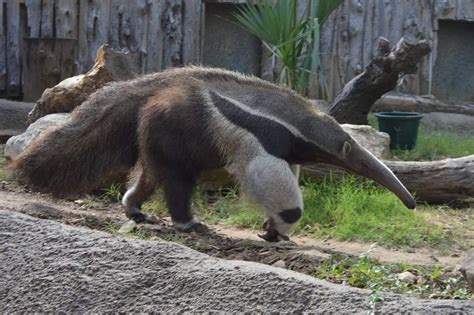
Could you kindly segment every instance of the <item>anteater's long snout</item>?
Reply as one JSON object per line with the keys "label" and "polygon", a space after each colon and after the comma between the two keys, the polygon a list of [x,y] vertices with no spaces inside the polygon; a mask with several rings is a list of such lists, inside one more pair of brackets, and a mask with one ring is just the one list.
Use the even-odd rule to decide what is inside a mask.
{"label": "anteater's long snout", "polygon": [[416,208],[416,203],[412,195],[388,167],[371,153],[356,143],[352,147],[350,151],[344,159],[343,163],[344,167],[358,174],[376,181],[397,195],[407,208],[412,209]]}

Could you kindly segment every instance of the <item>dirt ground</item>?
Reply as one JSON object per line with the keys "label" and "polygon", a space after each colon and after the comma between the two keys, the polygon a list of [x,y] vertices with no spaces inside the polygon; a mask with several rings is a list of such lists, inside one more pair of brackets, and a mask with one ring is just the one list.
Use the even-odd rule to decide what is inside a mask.
{"label": "dirt ground", "polygon": [[[172,227],[168,218],[161,218],[159,225],[138,225],[136,235],[143,238],[160,239],[177,242],[212,256],[227,259],[234,259],[258,262],[270,265],[283,261],[288,269],[308,274],[316,271],[322,260],[332,254],[341,254],[351,256],[357,256],[365,253],[370,249],[370,244],[354,242],[343,242],[300,236],[293,236],[290,242],[282,242],[275,244],[263,242],[257,235],[257,231],[247,230],[218,225],[211,225],[211,232],[207,234],[183,233],[177,231]],[[86,205],[82,202],[69,201],[54,199],[47,195],[29,192],[25,189],[8,182],[4,182],[0,187],[0,204],[3,208],[26,214],[43,219],[48,219],[75,226],[83,226],[112,233],[116,233],[123,224],[127,221],[120,205],[95,201]],[[457,249],[443,256],[438,255],[435,250],[424,248],[416,248],[408,252],[395,249],[388,249],[377,246],[371,252],[371,256],[383,262],[394,263],[407,263],[417,265],[441,265],[452,270],[457,268],[464,258],[464,254]]]}

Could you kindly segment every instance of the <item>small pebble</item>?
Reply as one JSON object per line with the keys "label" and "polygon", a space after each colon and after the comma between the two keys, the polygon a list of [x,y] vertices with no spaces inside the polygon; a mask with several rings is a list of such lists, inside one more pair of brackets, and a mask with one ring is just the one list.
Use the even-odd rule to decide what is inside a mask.
{"label": "small pebble", "polygon": [[398,274],[397,273],[397,277],[400,281],[410,283],[414,283],[417,279],[418,277],[412,274],[411,272],[406,271]]}
{"label": "small pebble", "polygon": [[124,223],[118,231],[119,234],[127,234],[133,232],[137,225],[135,221],[133,220],[129,220],[128,222]]}
{"label": "small pebble", "polygon": [[286,264],[284,260],[280,260],[276,261],[276,262],[272,264],[272,266],[280,268],[282,268],[286,269]]}

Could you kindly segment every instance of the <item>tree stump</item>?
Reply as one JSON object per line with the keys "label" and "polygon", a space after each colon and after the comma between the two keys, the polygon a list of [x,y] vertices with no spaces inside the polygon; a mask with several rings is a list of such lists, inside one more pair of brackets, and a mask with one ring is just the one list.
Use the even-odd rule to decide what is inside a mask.
{"label": "tree stump", "polygon": [[86,74],[71,77],[62,81],[54,87],[45,90],[33,109],[30,113],[28,119],[31,124],[39,118],[48,114],[64,112],[70,112],[85,101],[90,95],[108,83],[114,81],[119,81],[133,79],[140,73],[139,60],[139,54],[133,53],[124,53],[116,51],[106,44],[98,48],[95,64]]}
{"label": "tree stump", "polygon": [[427,41],[423,40],[416,43],[412,43],[402,38],[394,48],[390,49],[390,42],[384,38],[379,38],[378,52],[376,56],[366,68],[364,72],[352,79],[337,96],[330,106],[329,113],[332,116],[340,123],[355,124],[368,124],[367,115],[370,111],[376,100],[386,93],[392,90],[396,87],[400,75],[413,73],[418,70],[417,65],[423,57],[431,51],[431,47]]}

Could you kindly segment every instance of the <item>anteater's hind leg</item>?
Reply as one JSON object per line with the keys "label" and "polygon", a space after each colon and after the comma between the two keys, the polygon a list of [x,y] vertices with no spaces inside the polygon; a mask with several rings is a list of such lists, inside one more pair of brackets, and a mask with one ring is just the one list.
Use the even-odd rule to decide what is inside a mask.
{"label": "anteater's hind leg", "polygon": [[153,193],[155,186],[155,181],[144,173],[143,169],[140,168],[137,173],[139,173],[132,182],[130,187],[125,194],[122,200],[122,203],[125,209],[126,216],[130,219],[134,220],[137,223],[141,223],[145,222],[150,223],[157,223],[157,220],[152,217],[145,214],[140,211],[142,203]]}
{"label": "anteater's hind leg", "polygon": [[193,217],[190,206],[190,202],[195,184],[195,179],[193,175],[185,171],[185,168],[178,165],[172,165],[174,166],[161,167],[160,180],[163,181],[165,196],[168,209],[169,209],[173,224],[176,229],[187,232],[192,231],[201,232],[205,232],[208,230],[206,226]]}

